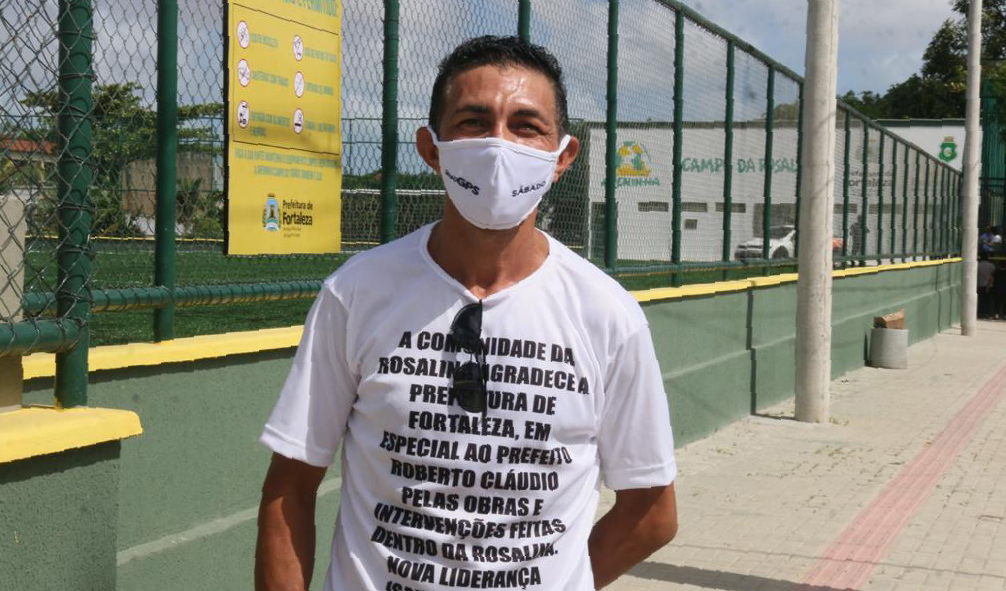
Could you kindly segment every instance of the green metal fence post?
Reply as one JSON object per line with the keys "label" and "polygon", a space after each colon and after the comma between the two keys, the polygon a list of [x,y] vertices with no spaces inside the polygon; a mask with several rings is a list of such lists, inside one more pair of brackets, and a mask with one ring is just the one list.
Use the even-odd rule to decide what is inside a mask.
{"label": "green metal fence post", "polygon": [[896,228],[897,212],[897,173],[897,141],[892,135],[890,149],[890,248],[887,252],[892,265],[894,262],[894,251],[897,247],[897,241],[893,239],[897,236]]}
{"label": "green metal fence post", "polygon": [[918,260],[919,244],[918,246],[919,214],[919,181],[921,164],[920,161],[921,153],[916,150],[915,155],[914,195],[913,235],[913,245],[912,252],[915,253],[912,260]]}
{"label": "green metal fence post", "polygon": [[951,249],[951,242],[954,238],[954,183],[951,181],[950,170],[944,165],[944,183],[946,186],[944,190],[946,194],[944,206],[944,223],[946,227],[944,231],[944,250],[949,256]]}
{"label": "green metal fence post", "polygon": [[924,199],[923,216],[922,214],[923,226],[923,248],[924,256],[930,255],[931,245],[929,226],[930,210],[930,189],[932,180],[930,166],[931,161],[927,154],[925,157],[925,181],[923,185]]}
{"label": "green metal fence post", "polygon": [[864,132],[862,158],[862,175],[861,194],[862,196],[859,215],[859,228],[860,235],[857,239],[860,257],[858,263],[861,267],[867,263],[865,258],[867,249],[868,219],[869,208],[868,205],[868,180],[869,158],[869,120],[863,118]]}
{"label": "green metal fence post", "polygon": [[946,166],[943,167],[943,191],[944,195],[943,216],[943,243],[944,257],[949,253],[952,230],[951,214],[952,200],[952,195],[950,179]]}
{"label": "green metal fence post", "polygon": [[794,240],[794,252],[790,254],[795,258],[799,257],[800,234],[799,233],[800,221],[802,174],[802,154],[803,140],[804,84],[801,80],[799,83],[798,106],[797,137],[796,175],[795,182],[795,225],[797,229]]}
{"label": "green metal fence post", "polygon": [[878,210],[877,219],[877,261],[880,265],[882,255],[884,250],[883,233],[884,184],[885,178],[885,145],[886,133],[881,129],[879,130],[880,136],[879,140],[878,157],[879,164],[878,171],[878,202],[877,206]]}
{"label": "green metal fence post", "polygon": [[[157,71],[157,123],[156,198],[154,276],[154,285],[166,288],[170,293],[174,290],[176,282],[176,217],[177,213],[176,172],[178,137],[177,120],[178,106],[177,91],[178,73],[177,64],[178,42],[178,0],[158,0]],[[170,304],[163,308],[155,310],[153,316],[154,341],[160,341],[174,339],[174,305]]]}
{"label": "green metal fence post", "polygon": [[845,119],[844,124],[843,176],[843,194],[842,217],[842,254],[843,258],[841,267],[846,268],[847,264],[847,257],[850,255],[848,245],[849,239],[850,181],[851,149],[851,142],[852,138],[851,129],[851,123],[852,115],[847,110],[844,114]]}
{"label": "green metal fence post", "polygon": [[945,256],[946,247],[947,215],[947,203],[948,199],[946,177],[946,170],[942,165],[939,169],[939,187],[940,203],[939,207],[938,242],[941,257]]}
{"label": "green metal fence post", "polygon": [[531,6],[531,0],[519,0],[518,23],[518,35],[524,42],[530,42],[530,28]]}
{"label": "green metal fence post", "polygon": [[942,229],[943,213],[943,202],[944,198],[943,189],[943,181],[942,168],[939,167],[939,163],[934,161],[936,167],[935,174],[935,185],[934,189],[935,195],[933,227],[934,236],[933,239],[934,248],[938,257],[942,258],[943,244]]}
{"label": "green metal fence post", "polygon": [[616,171],[619,161],[617,150],[617,105],[618,83],[618,24],[619,0],[608,0],[608,23],[606,119],[605,176],[605,237],[604,260],[606,269],[614,269],[617,259],[617,211],[616,188]]}
{"label": "green metal fence post", "polygon": [[954,191],[954,238],[952,248],[955,256],[959,256],[963,252],[962,243],[962,220],[963,216],[961,196],[961,190],[963,181],[962,174],[956,174],[952,172]]}
{"label": "green metal fence post", "polygon": [[[675,35],[673,99],[674,119],[673,127],[672,216],[672,264],[681,263],[682,197],[683,118],[684,99],[683,95],[684,75],[684,32],[685,14],[679,9],[675,14]],[[675,273],[673,277],[673,285],[680,285],[679,273]]]}
{"label": "green metal fence post", "polygon": [[907,218],[908,208],[909,164],[910,148],[906,143],[904,151],[902,193],[902,206],[901,210],[902,216],[902,242],[901,249],[902,257],[902,263],[907,262]]}
{"label": "green metal fence post", "polygon": [[[726,58],[727,73],[725,97],[724,142],[724,167],[723,196],[724,200],[722,260],[729,261],[731,257],[732,225],[732,215],[733,203],[732,196],[733,174],[733,142],[734,112],[735,58],[736,46],[732,39],[727,41]],[[725,280],[728,275],[729,271],[725,269],[722,274]]]}
{"label": "green metal fence post", "polygon": [[399,35],[399,0],[384,0],[383,85],[382,104],[382,174],[380,215],[381,223],[380,239],[383,244],[394,239],[397,234],[398,204],[397,194],[398,116],[398,57]]}
{"label": "green metal fence post", "polygon": [[[772,65],[768,65],[766,93],[767,91],[766,110],[765,136],[764,173],[763,209],[762,230],[763,234],[762,243],[762,259],[769,259],[771,255],[769,250],[772,218],[771,213],[772,201],[771,197],[773,165],[773,136],[775,101],[774,102],[775,69]],[[769,269],[766,265],[765,272],[767,273]]]}
{"label": "green metal fence post", "polygon": [[89,307],[88,286],[91,269],[89,236],[93,210],[89,195],[92,176],[90,161],[92,150],[92,132],[89,118],[92,110],[92,60],[93,16],[91,0],[60,0],[58,16],[59,64],[58,91],[59,100],[58,129],[61,142],[58,169],[58,214],[59,225],[57,315],[80,326],[79,336],[72,349],[56,354],[55,396],[59,405],[66,408],[87,404],[88,327]]}
{"label": "green metal fence post", "polygon": [[949,214],[950,218],[950,234],[948,248],[951,255],[956,254],[956,249],[958,229],[958,181],[957,176],[952,169],[948,171],[948,180],[950,187],[950,193],[951,197]]}

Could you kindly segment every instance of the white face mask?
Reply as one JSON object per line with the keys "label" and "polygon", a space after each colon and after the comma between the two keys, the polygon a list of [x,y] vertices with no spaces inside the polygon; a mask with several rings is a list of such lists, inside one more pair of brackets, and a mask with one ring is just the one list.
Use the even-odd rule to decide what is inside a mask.
{"label": "white face mask", "polygon": [[441,172],[447,193],[455,207],[464,218],[475,226],[485,229],[508,229],[516,226],[531,214],[551,185],[558,158],[570,141],[570,136],[566,135],[555,152],[548,152],[494,137],[440,141],[434,131],[430,129],[434,144],[438,147]]}

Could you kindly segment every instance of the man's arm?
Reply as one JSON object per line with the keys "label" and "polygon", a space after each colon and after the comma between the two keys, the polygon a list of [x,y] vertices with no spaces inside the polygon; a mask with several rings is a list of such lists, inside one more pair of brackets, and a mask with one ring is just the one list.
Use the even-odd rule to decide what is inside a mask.
{"label": "man's arm", "polygon": [[589,537],[588,545],[596,589],[604,587],[673,539],[678,528],[674,483],[660,487],[616,491],[616,503],[594,526]]}
{"label": "man's arm", "polygon": [[314,565],[315,543],[315,504],[318,488],[327,470],[274,453],[264,484],[258,519],[258,536],[256,549],[255,582],[256,591],[305,591],[310,583]]}

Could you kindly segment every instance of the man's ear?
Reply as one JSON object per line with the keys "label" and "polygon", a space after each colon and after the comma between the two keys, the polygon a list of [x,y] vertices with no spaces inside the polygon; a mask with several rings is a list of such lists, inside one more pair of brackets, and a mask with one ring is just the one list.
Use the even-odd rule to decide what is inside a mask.
{"label": "man's ear", "polygon": [[556,182],[575,160],[579,152],[580,145],[578,139],[574,136],[570,136],[570,140],[565,149],[559,156],[552,183]]}
{"label": "man's ear", "polygon": [[439,174],[440,173],[439,156],[439,152],[433,142],[432,135],[427,127],[423,126],[416,131],[415,145],[418,153],[426,163],[429,166]]}

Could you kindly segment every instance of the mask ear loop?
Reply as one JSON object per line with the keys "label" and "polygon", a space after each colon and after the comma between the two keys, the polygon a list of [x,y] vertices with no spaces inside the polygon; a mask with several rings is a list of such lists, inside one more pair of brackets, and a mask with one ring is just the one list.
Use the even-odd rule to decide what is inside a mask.
{"label": "mask ear loop", "polygon": [[567,148],[573,136],[566,134],[562,139],[558,148],[553,154],[558,158]]}

